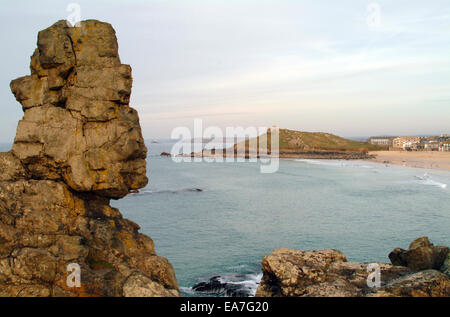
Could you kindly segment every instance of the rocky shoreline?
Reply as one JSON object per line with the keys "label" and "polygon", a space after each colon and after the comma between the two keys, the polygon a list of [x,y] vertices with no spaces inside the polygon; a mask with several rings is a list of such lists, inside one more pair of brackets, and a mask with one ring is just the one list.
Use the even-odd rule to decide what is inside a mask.
{"label": "rocky shoreline", "polygon": [[[399,297],[450,297],[450,259],[449,248],[444,246],[434,246],[425,236],[412,242],[407,250],[395,249],[388,255],[393,264],[376,263],[372,264],[364,263],[348,262],[343,253],[337,250],[330,249],[326,250],[308,251],[285,249],[276,249],[270,255],[266,255],[262,262],[263,277],[256,293],[256,297]],[[368,281],[372,267],[379,267],[380,276],[380,283],[379,287],[371,285]]]}
{"label": "rocky shoreline", "polygon": [[[256,297],[446,297],[450,296],[450,257],[449,248],[444,246],[435,246],[425,237],[421,237],[412,242],[407,250],[396,248],[388,256],[392,264],[380,263],[364,263],[348,262],[343,253],[333,249],[309,251],[285,249],[277,249],[262,259],[262,277],[260,282],[256,281],[257,289],[253,289],[250,280],[257,274],[225,274],[214,276],[193,286],[192,293],[203,295],[233,297],[254,297],[256,292]],[[379,271],[379,285],[375,285],[376,279],[373,273],[376,267]]]}
{"label": "rocky shoreline", "polygon": [[[112,25],[94,20],[87,20],[74,29],[62,20],[39,33],[37,46],[30,63],[31,74],[11,81],[11,89],[24,112],[24,117],[19,123],[12,151],[0,154],[0,296],[47,296],[64,297],[87,296],[157,296],[172,297],[180,295],[174,269],[168,260],[157,255],[151,238],[139,232],[140,226],[122,216],[119,210],[110,206],[110,199],[120,199],[131,193],[136,193],[147,184],[146,167],[147,149],[144,142],[137,112],[129,106],[132,83],[131,66],[120,63],[117,40]],[[376,263],[380,269],[381,285],[375,288],[369,287],[367,281],[369,264],[348,262],[343,254],[336,250],[304,251],[300,250],[278,249],[262,260],[263,277],[256,293],[257,296],[450,296],[450,260],[448,247],[434,246],[424,237],[414,241],[407,250],[395,249],[389,254],[392,264]],[[362,152],[281,152],[280,157],[293,158],[360,159],[368,153]],[[217,291],[232,296],[246,296],[250,293],[214,277],[194,288],[199,292]],[[200,188],[188,189],[201,192]]]}
{"label": "rocky shoreline", "polygon": [[[367,152],[338,151],[280,151],[277,155],[278,158],[298,159],[315,159],[334,160],[332,159],[341,160],[370,160],[375,158],[376,156]],[[227,149],[220,149],[222,150],[208,151],[204,151],[200,153],[195,153],[179,155],[185,157],[197,157],[220,158],[232,157],[235,158],[265,158],[271,156],[265,155],[260,155],[256,153],[252,153],[248,152],[244,153],[237,153],[237,151],[226,153]],[[170,153],[161,153],[161,156],[170,156]]]}
{"label": "rocky shoreline", "polygon": [[325,159],[332,160],[330,159],[343,160],[368,160],[374,158],[374,155],[371,155],[366,152],[359,152],[341,151],[343,152],[335,151],[311,151],[307,152],[280,152],[279,156],[282,158],[306,159]]}

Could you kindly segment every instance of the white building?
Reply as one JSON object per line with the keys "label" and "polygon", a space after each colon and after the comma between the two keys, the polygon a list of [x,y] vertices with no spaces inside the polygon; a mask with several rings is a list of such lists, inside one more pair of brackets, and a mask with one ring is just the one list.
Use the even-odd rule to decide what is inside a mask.
{"label": "white building", "polygon": [[440,143],[439,150],[439,151],[443,152],[447,152],[450,151],[450,143],[448,144],[443,144],[445,143],[441,144]]}
{"label": "white building", "polygon": [[396,149],[406,150],[407,149],[416,148],[419,143],[420,143],[421,139],[420,137],[413,137],[403,136],[405,137],[400,137],[393,139],[393,148]]}
{"label": "white building", "polygon": [[382,146],[392,146],[392,144],[394,137],[383,137],[379,136],[381,137],[371,137],[368,139],[368,143],[375,145]]}

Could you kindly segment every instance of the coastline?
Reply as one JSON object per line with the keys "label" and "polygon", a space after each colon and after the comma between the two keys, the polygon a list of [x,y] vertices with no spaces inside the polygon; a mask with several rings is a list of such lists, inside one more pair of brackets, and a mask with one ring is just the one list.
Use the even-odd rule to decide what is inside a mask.
{"label": "coastline", "polygon": [[[308,113],[306,119],[337,131],[348,123],[344,116],[351,113],[351,121],[360,123],[346,131],[356,135],[375,127],[377,131],[401,132],[379,128],[383,115],[366,118],[364,110],[355,114],[354,107],[340,109],[348,87],[357,87],[351,105],[356,105],[361,94],[368,91],[359,78],[335,88],[333,66],[328,76],[326,67],[305,79],[315,81],[332,76],[331,85],[307,85],[298,100],[295,84],[304,79],[289,74],[274,81],[295,98],[281,99],[281,105],[265,102],[276,99],[280,91],[268,91],[274,96],[252,96],[265,86],[272,87],[270,74],[285,69],[284,58],[279,64],[278,41],[266,47],[254,42],[248,47],[227,43],[228,35],[205,45],[182,45],[178,48],[189,55],[193,46],[199,57],[209,56],[225,45],[245,52],[222,55],[239,61],[248,57],[248,49],[256,47],[276,63],[261,74],[264,80],[261,87],[250,85],[254,76],[241,76],[244,80],[223,87],[222,81],[200,86],[200,90],[229,90],[207,95],[191,90],[193,81],[215,80],[215,74],[226,76],[221,70],[227,64],[211,69],[209,79],[202,75],[203,60],[179,67],[184,78],[175,82],[181,86],[192,78],[187,88],[175,89],[168,114],[149,119],[153,133],[159,134],[175,125],[171,134],[176,139],[145,140],[143,132],[148,128],[130,102],[133,80],[131,65],[121,63],[116,32],[111,24],[92,19],[77,22],[72,14],[39,32],[27,74],[11,81],[10,88],[23,113],[12,144],[0,144],[0,297],[134,297],[168,311],[219,314],[226,312],[277,312],[279,305],[266,297],[286,297],[296,311],[302,307],[292,297],[434,297],[450,297],[450,244],[448,208],[450,204],[450,152],[419,152],[387,151],[389,147],[376,144],[404,144],[403,148],[449,150],[450,135],[398,137],[384,136],[348,139],[326,132],[305,132],[273,127],[225,127],[225,134],[218,132],[230,121],[243,125],[253,117],[254,107],[262,108],[263,123],[292,123],[296,113],[291,107],[306,100],[319,109],[324,101],[333,101],[343,115],[332,111]],[[219,11],[219,30],[231,24],[231,32],[244,27],[243,39],[264,37],[264,27],[248,30],[246,22],[256,20],[270,26],[279,22],[284,6],[273,17],[250,7],[242,11],[227,7],[219,8],[239,15],[239,19],[223,20]],[[197,37],[198,26],[208,28],[215,17],[208,14],[208,19],[187,23],[188,33],[166,39],[184,42]],[[228,106],[227,96],[232,95],[231,104],[249,92],[250,107],[243,117]],[[297,66],[308,62],[311,43],[292,49],[287,38],[288,54],[298,56]],[[170,82],[177,57],[166,60],[158,55],[148,57],[160,64],[169,61],[167,72],[160,80]],[[186,26],[177,14],[184,7],[163,8],[175,25]],[[156,107],[168,104],[159,97],[172,89],[164,83],[152,102]],[[212,109],[191,112],[196,99],[212,104]],[[346,48],[358,45],[353,32],[349,32]],[[281,29],[273,28],[275,36],[291,29],[284,22]],[[316,30],[300,32],[313,40]],[[71,3],[66,9],[80,11],[78,3]],[[238,63],[235,74],[249,71]],[[345,52],[337,52],[336,61],[346,57]],[[131,13],[142,6],[135,3],[130,5]],[[413,127],[420,113],[407,122]],[[315,7],[305,8],[314,17]],[[381,99],[367,105],[385,104]],[[432,87],[434,80],[421,86]],[[215,134],[236,136],[218,138]],[[357,12],[348,19],[359,19]],[[214,102],[223,96],[226,102]]]}
{"label": "coastline", "polygon": [[378,163],[416,168],[433,169],[441,170],[450,171],[450,152],[418,152],[396,151],[375,151],[373,152],[369,152],[369,155],[374,155],[374,158],[366,160],[368,161]]}
{"label": "coastline", "polygon": [[[375,156],[367,152],[341,151],[304,151],[300,152],[294,151],[287,151],[283,150],[278,153],[278,158],[283,159],[312,159],[335,160],[367,160],[375,158]],[[223,151],[227,149],[223,149],[217,153],[213,153],[206,151],[196,153],[192,152],[191,154],[181,154],[178,156],[187,157],[196,157],[219,158],[221,157],[226,158],[227,156],[235,158],[243,158],[241,157],[250,158],[248,157],[257,158],[266,158],[271,156],[269,155],[260,155],[259,153],[251,152],[239,153],[231,151],[230,153]],[[169,153],[163,152],[159,156],[171,156]]]}

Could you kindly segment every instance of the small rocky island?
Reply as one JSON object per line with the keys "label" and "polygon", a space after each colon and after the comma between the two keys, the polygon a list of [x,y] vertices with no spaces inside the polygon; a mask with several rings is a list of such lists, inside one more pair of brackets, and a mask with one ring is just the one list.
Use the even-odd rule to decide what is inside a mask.
{"label": "small rocky island", "polygon": [[[274,148],[275,153],[272,153],[272,127],[267,132],[255,138],[235,143],[233,147],[220,149],[210,149],[197,153],[191,153],[190,156],[194,157],[235,157],[256,158],[265,157],[271,154],[276,154],[279,158],[298,159],[328,159],[351,160],[363,160],[375,158],[374,152],[371,154],[367,151],[378,151],[384,149],[383,147],[353,140],[346,139],[329,133],[317,132],[307,132],[284,129],[278,129],[278,149]],[[188,154],[183,156],[189,156]]]}
{"label": "small rocky island", "polygon": [[[140,226],[124,218],[118,210],[110,206],[110,199],[118,199],[147,185],[146,160],[147,151],[142,135],[137,112],[129,106],[132,83],[131,67],[120,63],[115,32],[110,24],[92,20],[82,21],[80,27],[69,27],[65,21],[58,22],[38,34],[37,48],[31,58],[31,75],[11,81],[11,89],[24,111],[23,119],[19,123],[12,151],[0,154],[0,296],[180,296],[173,268],[166,258],[157,256],[151,238],[138,232]],[[75,262],[81,269],[81,286],[74,286],[67,284],[68,266]]]}

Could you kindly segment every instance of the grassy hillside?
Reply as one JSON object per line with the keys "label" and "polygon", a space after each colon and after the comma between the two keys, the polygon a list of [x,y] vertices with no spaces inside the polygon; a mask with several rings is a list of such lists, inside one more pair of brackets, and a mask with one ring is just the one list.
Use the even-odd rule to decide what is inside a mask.
{"label": "grassy hillside", "polygon": [[[279,129],[279,142],[280,152],[286,152],[284,153],[295,152],[325,151],[332,152],[336,151],[339,152],[365,152],[370,151],[383,150],[383,147],[378,146],[367,143],[350,140],[329,133],[317,132],[303,132],[285,129]],[[268,145],[270,149],[270,131],[268,136],[266,133],[258,138],[268,138]],[[248,149],[248,141],[246,141],[246,149]]]}
{"label": "grassy hillside", "polygon": [[343,138],[329,133],[317,132],[303,132],[285,129],[280,129],[280,150],[290,150],[311,151],[315,150],[324,151],[346,151],[363,152],[383,149],[381,147],[367,143],[360,142]]}

